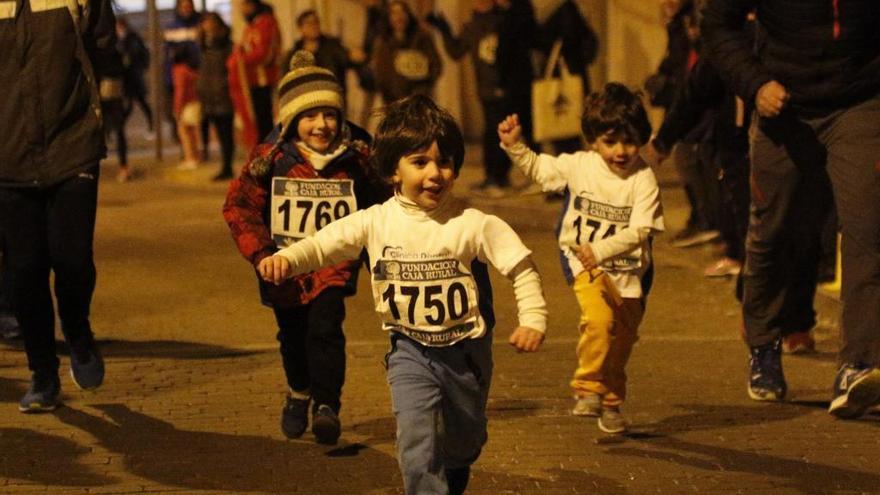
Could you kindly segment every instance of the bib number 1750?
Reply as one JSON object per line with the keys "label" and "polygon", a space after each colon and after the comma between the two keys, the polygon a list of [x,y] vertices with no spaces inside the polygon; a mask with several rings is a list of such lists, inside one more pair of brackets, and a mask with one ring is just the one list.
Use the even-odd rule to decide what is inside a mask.
{"label": "bib number 1750", "polygon": [[[396,296],[398,289],[400,294],[408,298],[407,311],[407,319],[410,325],[417,325],[422,317],[427,324],[434,325],[442,325],[447,319],[456,320],[460,319],[468,313],[469,309],[467,290],[462,282],[452,282],[448,287],[444,298],[444,286],[440,284],[420,286],[398,285],[390,284],[382,294],[382,300],[387,302],[392,316],[396,320],[401,321],[401,314],[397,305]],[[420,308],[418,303],[419,299],[423,300]]]}

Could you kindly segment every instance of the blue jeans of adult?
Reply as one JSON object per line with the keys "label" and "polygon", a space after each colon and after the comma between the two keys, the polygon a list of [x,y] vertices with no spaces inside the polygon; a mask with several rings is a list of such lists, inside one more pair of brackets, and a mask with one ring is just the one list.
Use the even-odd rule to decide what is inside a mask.
{"label": "blue jeans of adult", "polygon": [[279,342],[283,365],[289,387],[299,392],[310,391],[315,405],[329,405],[338,415],[341,405],[341,397],[346,368],[345,339],[342,326],[345,317],[344,290],[338,287],[331,287],[322,291],[308,304],[285,309],[274,309],[279,329],[277,336]]}
{"label": "blue jeans of adult", "polygon": [[804,317],[791,309],[810,306],[816,283],[816,265],[821,254],[820,235],[830,209],[831,189],[838,214],[842,233],[842,297],[843,305],[840,362],[873,366],[880,365],[880,198],[880,94],[858,104],[817,117],[804,117],[788,111],[773,119],[757,118],[753,123],[751,140],[752,166],[752,199],[744,274],[744,292],[743,311],[748,343],[751,347],[766,344],[781,335],[789,320]]}
{"label": "blue jeans of adult", "polygon": [[50,271],[54,272],[54,291],[63,334],[71,347],[90,345],[93,337],[89,319],[89,311],[96,280],[96,271],[93,259],[93,243],[96,213],[99,169],[97,165],[87,171],[47,188],[25,187],[0,187],[0,231],[4,235],[5,254],[4,277],[8,277],[9,297],[23,334],[29,367],[33,372],[57,373],[59,364],[55,346],[55,315],[50,287]]}
{"label": "blue jeans of adult", "polygon": [[397,451],[406,494],[445,495],[449,493],[446,471],[469,467],[478,457],[488,437],[487,430],[486,407],[492,374],[491,331],[481,338],[465,340],[449,347],[427,347],[399,334],[392,334],[392,348],[387,359],[387,377],[391,390],[393,411],[397,424]]}

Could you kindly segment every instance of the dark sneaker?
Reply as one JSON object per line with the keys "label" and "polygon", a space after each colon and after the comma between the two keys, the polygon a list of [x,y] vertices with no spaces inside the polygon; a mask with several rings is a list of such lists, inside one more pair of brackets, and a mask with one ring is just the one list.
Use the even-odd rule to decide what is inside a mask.
{"label": "dark sneaker", "polygon": [[86,344],[75,346],[71,346],[70,357],[70,374],[75,384],[82,390],[93,390],[99,387],[103,382],[105,371],[103,359],[93,339],[89,339]]}
{"label": "dark sneaker", "polygon": [[748,393],[751,399],[758,401],[778,401],[784,399],[787,389],[781,362],[781,338],[768,344],[750,348],[750,373],[748,387]]}
{"label": "dark sneaker", "polygon": [[838,370],[833,389],[833,398],[829,407],[829,413],[841,419],[855,419],[865,414],[868,409],[880,403],[880,369],[869,367],[862,367],[850,364],[845,364]]}
{"label": "dark sneaker", "polygon": [[318,443],[323,444],[332,445],[336,444],[341,433],[341,423],[335,411],[327,405],[319,405],[313,411],[313,418],[312,431]]}
{"label": "dark sneaker", "polygon": [[15,317],[11,315],[0,315],[0,338],[11,340],[16,339],[20,339],[22,336],[21,330]]}
{"label": "dark sneaker", "polygon": [[464,493],[469,481],[470,473],[470,466],[461,468],[447,469],[445,471],[448,487],[448,491],[449,495],[460,495]]}
{"label": "dark sneaker", "polygon": [[598,426],[601,431],[612,434],[618,434],[626,432],[628,423],[618,408],[614,407],[609,407],[603,409],[598,420]]}
{"label": "dark sneaker", "polygon": [[56,409],[59,403],[58,398],[60,391],[60,381],[57,374],[53,374],[33,373],[31,383],[27,392],[20,401],[19,410],[24,413],[35,413],[52,411]]}
{"label": "dark sneaker", "polygon": [[601,398],[598,394],[591,394],[593,393],[585,395],[584,397],[575,397],[576,401],[575,405],[571,411],[571,415],[580,416],[597,417],[601,415],[602,411]]}
{"label": "dark sneaker", "polygon": [[308,425],[308,414],[310,399],[299,399],[287,396],[282,410],[281,423],[281,427],[282,431],[287,438],[293,439],[300,438],[306,430]]}

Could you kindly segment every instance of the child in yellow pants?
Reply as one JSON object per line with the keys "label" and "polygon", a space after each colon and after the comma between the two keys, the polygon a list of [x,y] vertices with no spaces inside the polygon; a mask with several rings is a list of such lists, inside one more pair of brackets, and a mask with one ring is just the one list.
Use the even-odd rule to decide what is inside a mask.
{"label": "child in yellow pants", "polygon": [[579,328],[581,334],[577,348],[578,366],[571,383],[576,401],[572,414],[580,416],[597,416],[599,429],[611,433],[623,433],[628,425],[619,410],[626,396],[626,380],[625,367],[637,338],[637,330],[642,318],[646,293],[643,284],[651,272],[651,236],[665,229],[658,185],[652,170],[638,157],[639,147],[647,142],[652,130],[639,96],[619,83],[608,83],[601,92],[591,94],[585,101],[582,130],[589,149],[556,157],[545,154],[537,155],[521,141],[522,128],[516,115],[510,115],[498,125],[498,132],[502,147],[527,177],[541,185],[545,192],[561,192],[565,194],[558,233],[563,272],[573,288],[582,312]]}

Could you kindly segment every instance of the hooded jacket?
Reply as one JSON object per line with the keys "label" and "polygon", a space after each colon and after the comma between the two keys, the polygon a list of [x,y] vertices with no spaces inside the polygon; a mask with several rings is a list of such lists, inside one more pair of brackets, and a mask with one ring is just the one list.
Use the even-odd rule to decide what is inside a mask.
{"label": "hooded jacket", "polygon": [[4,94],[0,101],[0,181],[3,186],[47,187],[60,182],[93,166],[106,154],[98,89],[99,79],[121,74],[121,63],[116,49],[115,18],[109,0],[0,0],[0,86]]}

